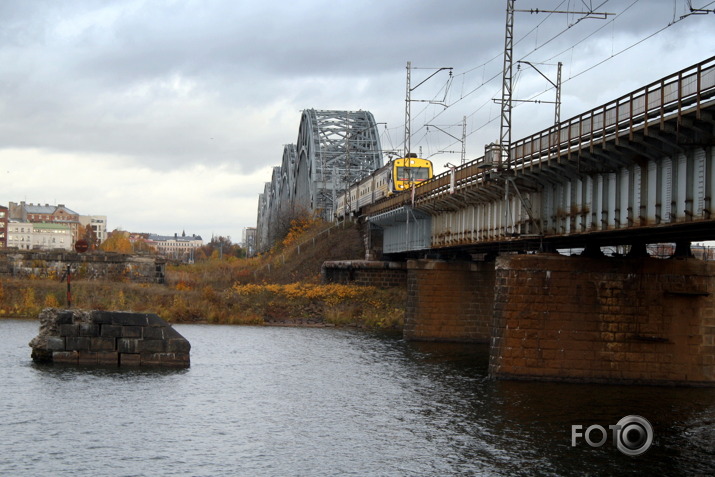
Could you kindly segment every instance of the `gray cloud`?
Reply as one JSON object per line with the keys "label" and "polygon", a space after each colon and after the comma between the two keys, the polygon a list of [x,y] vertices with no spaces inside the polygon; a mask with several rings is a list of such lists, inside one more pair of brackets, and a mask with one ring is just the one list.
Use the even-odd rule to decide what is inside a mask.
{"label": "gray cloud", "polygon": [[[251,1],[89,0],[70,2],[13,0],[0,3],[0,148],[31,149],[82,156],[111,156],[127,166],[166,172],[198,166],[222,166],[247,174],[280,162],[283,144],[295,142],[301,109],[368,109],[387,126],[383,146],[399,147],[402,140],[406,61],[417,67],[453,66],[454,78],[446,98],[450,108],[422,103],[413,103],[413,143],[431,154],[442,149],[458,149],[452,140],[424,123],[455,127],[468,116],[468,157],[480,156],[485,143],[497,139],[499,107],[492,100],[499,95],[504,41],[505,2],[445,1]],[[564,63],[563,116],[576,113],[715,54],[715,15],[691,16],[623,54],[618,53],[685,14],[684,0],[610,0],[600,9],[621,14],[612,22],[594,19],[577,22],[578,16],[518,13],[515,22],[515,58],[547,63],[544,70],[551,73],[557,60]],[[549,125],[553,113],[550,107],[524,105],[515,110],[515,130],[526,135]],[[517,92],[527,97],[549,87],[538,74],[525,68],[519,72]],[[442,98],[448,77],[442,73],[415,91],[413,99]],[[588,2],[519,0],[516,8],[580,9]],[[431,70],[413,70],[413,82],[426,78]],[[437,155],[434,160],[453,160],[453,156]],[[588,69],[614,55],[600,67]]]}

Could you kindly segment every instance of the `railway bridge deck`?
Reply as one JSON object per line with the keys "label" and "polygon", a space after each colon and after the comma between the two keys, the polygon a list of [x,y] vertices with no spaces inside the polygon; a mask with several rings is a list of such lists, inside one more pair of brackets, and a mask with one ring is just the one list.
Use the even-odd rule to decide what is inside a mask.
{"label": "railway bridge deck", "polygon": [[715,61],[713,57],[634,91],[626,95],[513,143],[507,157],[493,144],[481,158],[452,169],[417,187],[413,194],[401,193],[364,208],[364,217],[384,232],[383,253],[396,254],[432,250],[484,251],[498,249],[547,249],[584,246],[589,244],[610,245],[687,240],[707,240],[715,238],[715,215],[713,211],[715,192]]}
{"label": "railway bridge deck", "polygon": [[[394,259],[406,260],[407,302],[404,335],[409,340],[480,341],[490,343],[489,373],[492,377],[577,381],[662,384],[715,385],[715,262],[688,258],[689,242],[715,240],[715,58],[711,58],[514,143],[507,155],[494,146],[481,158],[440,175],[409,192],[383,199],[363,209],[364,217],[382,236],[382,252]],[[675,242],[686,246],[680,258],[667,260],[647,257],[645,244]],[[603,245],[635,245],[628,257],[598,257],[596,251]],[[543,252],[580,247],[591,253],[573,257],[552,253],[485,253],[538,250]]]}

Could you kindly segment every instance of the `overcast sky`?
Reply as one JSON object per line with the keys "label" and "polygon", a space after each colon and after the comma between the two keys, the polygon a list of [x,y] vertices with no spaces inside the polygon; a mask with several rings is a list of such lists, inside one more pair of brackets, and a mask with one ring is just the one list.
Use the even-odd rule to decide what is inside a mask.
{"label": "overcast sky", "polygon": [[[381,125],[383,149],[399,149],[403,145],[406,63],[411,60],[413,86],[440,67],[453,67],[452,79],[443,71],[412,92],[412,100],[436,100],[448,105],[412,102],[412,150],[432,159],[439,173],[446,162],[459,163],[461,146],[449,135],[461,137],[463,117],[467,117],[467,159],[482,156],[485,144],[499,138],[499,106],[492,100],[501,96],[506,0],[247,1],[235,0],[2,0],[0,6],[0,202],[62,203],[81,214],[107,215],[110,229],[167,234],[179,233],[229,236],[240,242],[242,228],[255,225],[258,196],[274,165],[280,165],[284,144],[295,143],[302,109],[370,110]],[[599,11],[617,14],[604,19],[582,19],[583,15],[516,12],[514,60],[527,60],[555,82],[557,62],[562,62],[562,120],[715,55],[715,0],[517,0],[516,9]],[[513,111],[513,140],[549,127],[555,117],[552,103],[521,103]],[[553,101],[555,92],[535,69],[525,65],[515,72],[514,98]],[[712,13],[687,16],[689,3]]]}

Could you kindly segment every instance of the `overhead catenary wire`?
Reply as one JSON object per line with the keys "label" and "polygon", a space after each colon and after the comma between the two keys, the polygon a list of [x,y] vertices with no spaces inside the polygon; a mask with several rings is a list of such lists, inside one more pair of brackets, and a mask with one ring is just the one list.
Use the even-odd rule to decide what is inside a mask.
{"label": "overhead catenary wire", "polygon": [[[452,107],[457,103],[473,94],[487,84],[491,83],[495,79],[501,76],[501,71],[497,71],[489,80],[485,81],[465,95],[460,96],[458,100],[448,105],[444,105],[445,109]],[[520,39],[515,42],[515,46],[527,38],[545,22],[546,22],[551,15],[551,13],[528,32]],[[480,68],[502,57],[502,53],[499,53],[486,62],[478,66],[472,68],[458,75],[465,75],[470,72]],[[427,105],[415,116],[420,116],[430,107]],[[411,136],[420,131],[424,125],[411,132]],[[556,8],[558,8],[566,2],[566,0],[562,0]],[[475,111],[466,116],[470,118],[478,111]],[[435,119],[442,114],[437,114],[431,119]],[[416,69],[433,69],[431,68],[413,68]],[[433,100],[424,102],[436,102],[434,98]],[[451,75],[449,81],[454,80]],[[425,125],[432,120],[424,122]],[[446,92],[445,90],[445,101],[446,99]]]}
{"label": "overhead catenary wire", "polygon": [[[488,80],[483,82],[475,88],[465,95],[462,96],[457,100],[450,104],[442,111],[436,114],[428,121],[426,123],[431,122],[438,117],[442,115],[447,108],[452,107],[457,103],[463,100],[467,97],[473,94],[484,86],[490,83],[501,76],[503,72],[498,71]],[[515,45],[517,45],[538,29],[540,25],[542,25],[552,15],[549,13],[546,18],[528,32],[520,39],[515,42]],[[538,47],[523,57],[525,58],[535,51],[536,51],[541,47]],[[498,55],[482,65],[485,65],[502,55]],[[466,116],[471,118],[476,112],[476,110]],[[558,8],[566,2],[562,1],[557,7]],[[562,30],[557,36],[561,34],[567,30]],[[477,131],[472,131],[470,135],[475,132]],[[602,6],[607,2],[603,2]],[[426,107],[421,113],[425,111]],[[416,130],[419,131],[421,127]]]}
{"label": "overhead catenary wire", "polygon": [[[614,58],[632,49],[666,30],[675,24],[695,13],[690,13],[674,19],[666,25],[621,49],[612,51],[610,55],[571,75],[562,82],[566,83],[592,70]],[[428,124],[444,114],[453,107],[491,83],[501,76],[501,72],[497,72],[485,81],[482,76],[482,82],[465,94],[463,90],[458,97],[428,119],[426,119],[424,124]],[[553,55],[542,62],[549,62],[569,51],[573,52],[575,47],[580,45],[609,26],[613,26],[616,20],[635,6],[641,0],[634,0],[611,20],[590,33],[569,47]],[[528,58],[551,42],[556,38],[572,27],[575,23],[568,26],[522,56],[521,60]],[[487,66],[501,55],[497,55],[483,63],[461,73],[456,73],[454,77],[461,76],[465,77],[468,73],[484,67],[484,74]],[[496,117],[471,128],[467,134],[468,137],[483,130],[495,121]],[[493,101],[490,99],[482,103],[475,109],[466,115],[470,119]],[[529,97],[532,100],[552,90],[552,86]],[[516,45],[537,29],[537,25],[514,44]],[[713,5],[715,1],[711,1],[698,10],[704,10]],[[420,115],[424,114],[429,108],[429,104],[420,111]],[[453,142],[444,147],[448,149],[457,143]],[[414,130],[414,133],[420,132],[424,125]],[[603,7],[608,1],[604,1],[597,8]],[[693,8],[689,0],[687,8]]]}

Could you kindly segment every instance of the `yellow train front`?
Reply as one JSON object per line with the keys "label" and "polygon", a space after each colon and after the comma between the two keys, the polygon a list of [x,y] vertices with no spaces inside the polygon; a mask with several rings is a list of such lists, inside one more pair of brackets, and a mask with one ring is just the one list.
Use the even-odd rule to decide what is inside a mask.
{"label": "yellow train front", "polygon": [[408,154],[407,157],[396,159],[390,163],[393,180],[393,186],[391,193],[397,192],[408,189],[412,186],[433,178],[433,169],[432,162],[426,159],[418,158],[416,154]]}
{"label": "yellow train front", "polygon": [[341,194],[337,199],[335,215],[339,219],[349,214],[357,214],[362,207],[395,193],[407,190],[413,186],[417,186],[433,177],[433,166],[431,161],[417,157],[416,154],[408,154],[407,157],[396,159],[356,183],[351,185],[347,194]]}

